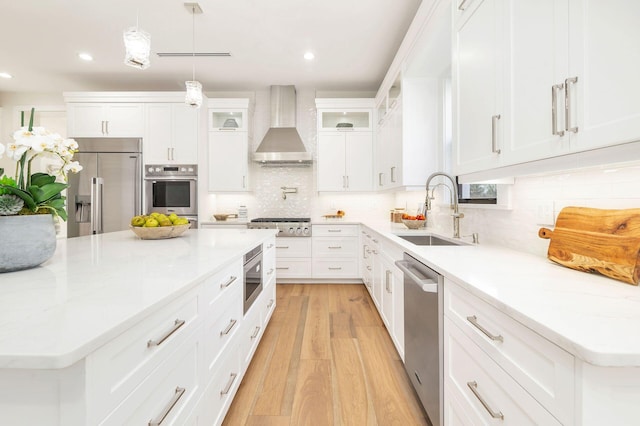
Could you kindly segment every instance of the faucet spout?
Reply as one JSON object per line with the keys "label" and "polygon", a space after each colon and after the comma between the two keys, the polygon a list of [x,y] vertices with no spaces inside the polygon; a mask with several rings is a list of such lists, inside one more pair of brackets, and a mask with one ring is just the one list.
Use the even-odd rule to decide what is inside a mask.
{"label": "faucet spout", "polygon": [[451,183],[451,188],[453,207],[453,238],[460,238],[460,234],[459,219],[465,216],[459,212],[459,205],[458,203],[459,197],[457,185],[454,177],[449,174],[442,172],[433,172],[428,178],[426,182],[426,190],[427,194],[425,202],[426,208],[427,210],[431,210],[431,199],[429,196],[429,190],[430,184],[433,178],[440,176],[447,178]]}

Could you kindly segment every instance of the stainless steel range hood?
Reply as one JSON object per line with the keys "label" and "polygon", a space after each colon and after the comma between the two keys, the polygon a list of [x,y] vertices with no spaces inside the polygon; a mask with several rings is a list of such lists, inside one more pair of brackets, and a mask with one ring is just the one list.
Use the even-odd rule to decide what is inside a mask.
{"label": "stainless steel range hood", "polygon": [[271,86],[271,126],[253,156],[253,160],[267,166],[311,165],[312,155],[306,151],[305,147],[296,129],[296,93],[294,85],[287,86]]}

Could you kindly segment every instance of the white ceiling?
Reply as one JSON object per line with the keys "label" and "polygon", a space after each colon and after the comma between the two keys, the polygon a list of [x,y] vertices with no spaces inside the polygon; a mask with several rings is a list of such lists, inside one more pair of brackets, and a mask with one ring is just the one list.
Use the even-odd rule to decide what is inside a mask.
{"label": "white ceiling", "polygon": [[[199,0],[203,13],[195,16],[196,52],[230,52],[233,56],[226,58],[196,58],[196,79],[202,83],[205,92],[227,90],[239,91],[263,89],[273,84],[288,84],[325,90],[375,91],[380,84],[422,0]],[[155,52],[192,52],[192,14],[180,0],[0,0],[0,72],[9,72],[15,78],[0,80],[0,92],[55,92],[68,91],[137,90],[184,91],[184,80],[191,80],[193,58],[159,58]],[[124,65],[123,30],[135,25],[138,10],[140,28],[150,33],[152,50],[151,66],[144,71]],[[94,62],[83,62],[76,56],[80,52],[90,52],[94,58]],[[317,57],[311,63],[302,58],[307,49]]]}

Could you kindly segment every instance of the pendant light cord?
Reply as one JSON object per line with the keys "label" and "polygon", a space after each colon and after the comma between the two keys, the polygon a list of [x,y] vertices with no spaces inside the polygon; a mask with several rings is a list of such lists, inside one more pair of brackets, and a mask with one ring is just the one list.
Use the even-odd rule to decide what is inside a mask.
{"label": "pendant light cord", "polygon": [[195,81],[195,6],[192,6],[192,81]]}

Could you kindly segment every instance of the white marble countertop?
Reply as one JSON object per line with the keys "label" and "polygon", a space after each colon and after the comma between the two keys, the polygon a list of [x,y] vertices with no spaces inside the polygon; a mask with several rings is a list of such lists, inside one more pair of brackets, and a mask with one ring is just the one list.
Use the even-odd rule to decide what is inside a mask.
{"label": "white marble countertop", "polygon": [[401,225],[384,222],[364,223],[443,275],[455,281],[474,294],[584,361],[598,366],[640,366],[640,288],[599,275],[581,272],[560,266],[544,258],[522,252],[480,244],[463,246],[416,246],[398,237],[399,234],[424,234],[430,230],[412,231]]}
{"label": "white marble countertop", "polygon": [[54,256],[39,267],[29,270],[0,274],[0,368],[20,368],[53,369],[63,368],[73,364],[133,325],[145,316],[190,290],[199,282],[275,234],[275,230],[212,229],[208,230],[189,230],[180,237],[166,240],[139,240],[130,230],[58,241]]}

